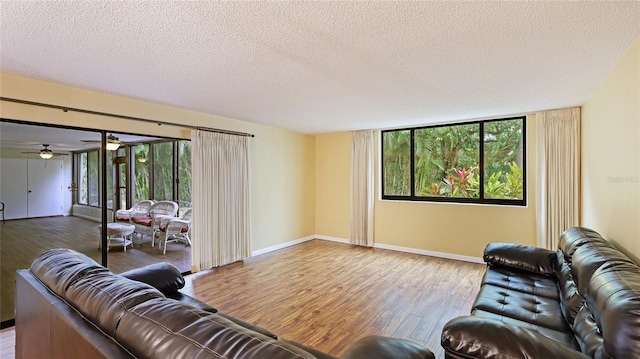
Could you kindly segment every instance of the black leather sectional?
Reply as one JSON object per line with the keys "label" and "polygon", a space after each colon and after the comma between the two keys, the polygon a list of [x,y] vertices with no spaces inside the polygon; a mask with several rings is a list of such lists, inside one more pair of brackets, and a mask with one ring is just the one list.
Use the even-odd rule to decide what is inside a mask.
{"label": "black leather sectional", "polygon": [[575,227],[564,232],[560,238],[559,249],[555,252],[539,248],[503,243],[493,243],[487,246],[484,255],[487,268],[470,316],[456,318],[447,323],[442,332],[441,343],[445,351],[445,358],[576,358],[617,359],[640,358],[640,268],[631,260],[596,232],[587,228]]}
{"label": "black leather sectional", "polygon": [[[179,291],[184,285],[184,279],[174,267],[163,263],[116,275],[84,255],[68,249],[56,249],[44,253],[35,260],[29,269],[19,270],[16,275],[16,358],[163,358],[234,358],[297,359],[310,358],[331,359],[332,356],[299,343],[280,338],[269,331],[223,313]],[[433,354],[426,348],[405,340],[370,335],[359,340],[340,358],[348,359],[361,358],[384,359],[400,358],[413,359],[434,359]]]}

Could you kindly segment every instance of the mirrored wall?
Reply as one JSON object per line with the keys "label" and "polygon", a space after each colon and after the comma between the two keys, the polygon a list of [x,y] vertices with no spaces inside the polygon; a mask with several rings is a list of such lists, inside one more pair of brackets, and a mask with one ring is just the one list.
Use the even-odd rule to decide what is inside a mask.
{"label": "mirrored wall", "polygon": [[[28,268],[35,257],[51,248],[68,248],[80,252],[109,267],[113,272],[118,273],[149,264],[166,261],[185,273],[191,270],[191,248],[188,244],[189,226],[169,226],[170,219],[189,215],[191,204],[191,141],[124,133],[104,133],[106,149],[102,149],[103,132],[87,129],[54,127],[30,123],[0,120],[0,202],[4,203],[4,220],[0,225],[0,262],[2,267],[0,283],[1,320],[4,326],[10,325],[14,317],[15,270]],[[163,213],[163,219],[154,218],[153,213]],[[103,226],[108,229],[102,236]]]}

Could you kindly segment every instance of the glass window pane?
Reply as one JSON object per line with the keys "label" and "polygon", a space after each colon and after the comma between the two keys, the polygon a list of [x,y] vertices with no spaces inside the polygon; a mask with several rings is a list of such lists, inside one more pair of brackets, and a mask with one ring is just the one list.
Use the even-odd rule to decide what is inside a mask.
{"label": "glass window pane", "polygon": [[113,183],[113,175],[114,177],[113,166],[112,151],[107,151],[106,177],[107,183],[107,208],[113,209],[114,188]]}
{"label": "glass window pane", "polygon": [[179,179],[178,188],[178,202],[180,205],[182,211],[183,207],[190,207],[191,199],[191,141],[178,141],[178,181]]}
{"label": "glass window pane", "polygon": [[158,143],[153,145],[153,165],[154,177],[153,192],[155,200],[173,200],[173,184],[174,180],[173,171],[173,142],[166,142],[164,143]]}
{"label": "glass window pane", "polygon": [[409,196],[411,193],[411,184],[410,186],[411,177],[410,130],[403,130],[401,131],[391,131],[382,133],[383,150],[383,180],[384,186],[383,191],[383,195],[392,196]]}
{"label": "glass window pane", "polygon": [[462,125],[438,127],[415,130],[415,196],[470,198],[479,198],[479,176],[478,172],[479,160],[479,124]]}
{"label": "glass window pane", "polygon": [[121,209],[127,208],[127,181],[128,183],[127,174],[127,167],[126,163],[117,163],[117,178],[119,182],[117,192],[119,190],[118,195],[120,203],[118,205],[120,210]]}
{"label": "glass window pane", "polygon": [[79,196],[78,201],[82,204],[88,204],[88,166],[87,153],[79,153],[79,184],[78,182],[79,190]]}
{"label": "glass window pane", "polygon": [[134,172],[135,176],[134,191],[134,202],[138,202],[141,200],[150,199],[149,196],[149,145],[147,144],[135,146],[133,149],[134,157]]}
{"label": "glass window pane", "polygon": [[88,187],[89,205],[94,206],[99,206],[99,184],[100,180],[99,173],[98,151],[92,151],[88,153]]}
{"label": "glass window pane", "polygon": [[492,199],[523,199],[523,155],[524,151],[523,144],[523,119],[515,119],[513,120],[508,120],[488,122],[484,124],[484,169],[485,173],[484,180],[484,197]]}

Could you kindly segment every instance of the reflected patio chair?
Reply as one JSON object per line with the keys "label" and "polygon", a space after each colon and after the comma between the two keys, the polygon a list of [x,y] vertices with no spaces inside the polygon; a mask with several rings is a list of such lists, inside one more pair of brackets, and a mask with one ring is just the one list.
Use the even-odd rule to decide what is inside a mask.
{"label": "reflected patio chair", "polygon": [[148,216],[150,208],[155,202],[152,200],[141,200],[133,205],[130,209],[120,209],[116,211],[115,216],[115,221],[126,222],[130,222],[132,217],[136,216],[141,217]]}
{"label": "reflected patio chair", "polygon": [[132,216],[131,223],[136,227],[134,233],[140,236],[141,241],[145,235],[151,238],[152,248],[155,244],[155,238],[160,226],[163,222],[166,223],[171,219],[175,218],[178,211],[178,203],[171,201],[159,201],[150,206],[148,215],[136,216]]}
{"label": "reflected patio chair", "polygon": [[164,242],[163,254],[166,254],[167,242],[181,242],[185,244],[185,246],[191,246],[190,236],[191,224],[191,219],[192,209],[188,208],[181,217],[168,220],[168,222],[160,225],[160,238],[159,247]]}

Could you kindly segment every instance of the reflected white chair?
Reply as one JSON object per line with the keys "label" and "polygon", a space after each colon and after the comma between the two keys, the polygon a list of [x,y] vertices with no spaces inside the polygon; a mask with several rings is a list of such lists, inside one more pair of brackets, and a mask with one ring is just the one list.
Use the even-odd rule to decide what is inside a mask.
{"label": "reflected white chair", "polygon": [[188,246],[191,246],[190,236],[191,224],[191,219],[192,209],[188,208],[181,217],[168,220],[168,222],[161,224],[160,231],[160,244],[164,243],[163,254],[166,254],[167,242],[181,242]]}
{"label": "reflected white chair", "polygon": [[141,200],[133,205],[130,209],[120,209],[116,211],[115,216],[115,221],[126,222],[130,222],[132,217],[136,216],[140,217],[144,216],[148,216],[150,208],[155,202],[152,200]]}
{"label": "reflected white chair", "polygon": [[171,219],[175,218],[178,211],[178,203],[171,201],[159,201],[151,205],[147,216],[133,216],[130,222],[136,226],[135,233],[139,235],[142,240],[144,235],[151,237],[153,247],[155,243],[155,238],[160,226],[163,222],[166,223]]}

